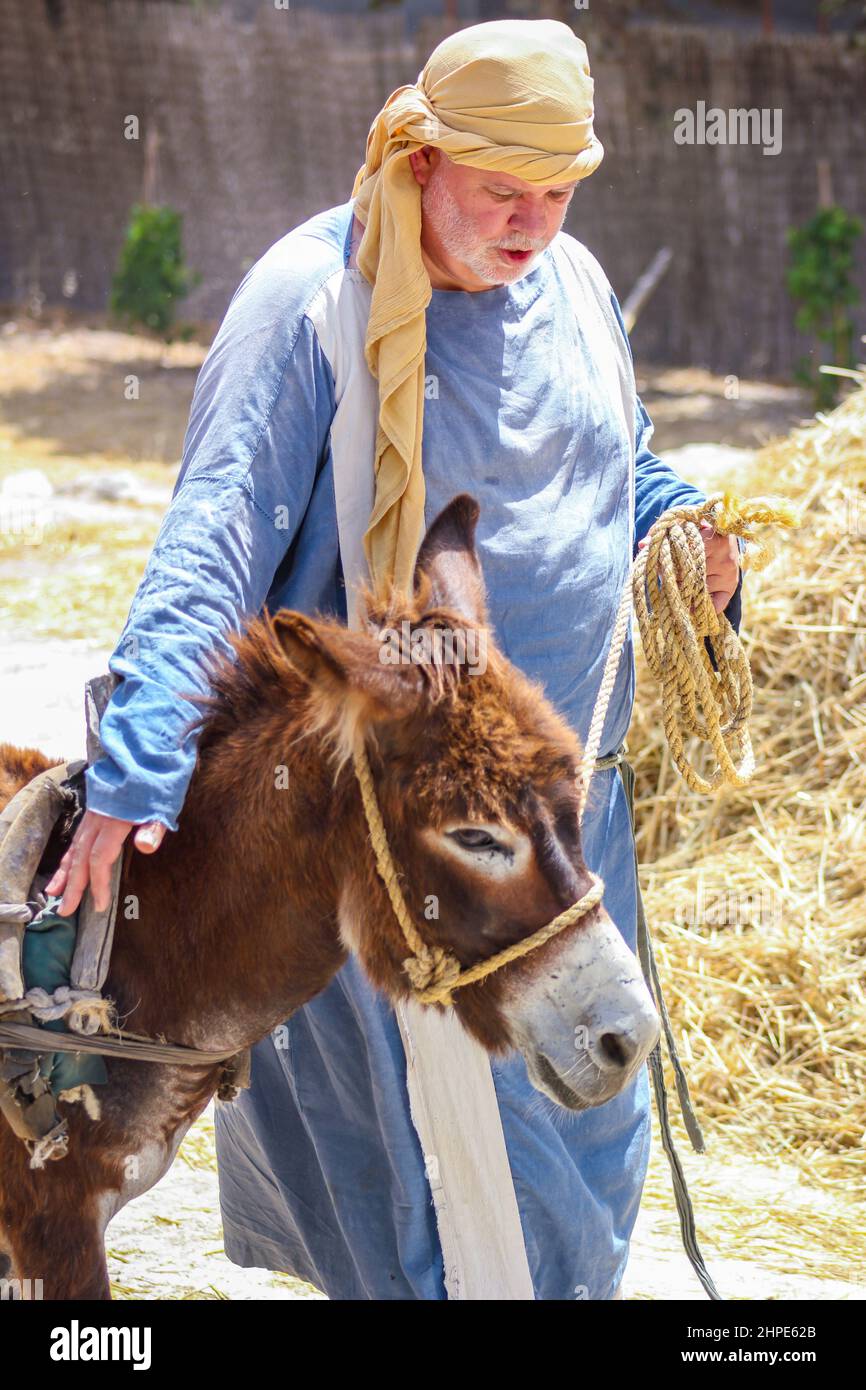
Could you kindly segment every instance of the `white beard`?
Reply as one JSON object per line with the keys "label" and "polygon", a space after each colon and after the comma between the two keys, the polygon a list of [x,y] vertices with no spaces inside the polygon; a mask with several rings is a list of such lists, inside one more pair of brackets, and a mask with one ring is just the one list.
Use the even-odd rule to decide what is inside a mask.
{"label": "white beard", "polygon": [[[480,279],[491,285],[516,282],[532,269],[546,244],[543,240],[528,238],[519,233],[507,233],[501,241],[489,245],[480,241],[472,223],[461,211],[448,186],[444,171],[444,162],[439,163],[422,192],[422,214],[429,222],[447,253],[466,266]],[[497,246],[515,250],[532,250],[534,254],[523,264],[509,265],[498,253]]]}

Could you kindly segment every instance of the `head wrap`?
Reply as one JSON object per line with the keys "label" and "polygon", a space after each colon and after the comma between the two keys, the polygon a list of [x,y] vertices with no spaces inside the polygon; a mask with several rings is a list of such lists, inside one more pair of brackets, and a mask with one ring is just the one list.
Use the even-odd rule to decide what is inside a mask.
{"label": "head wrap", "polygon": [[585,178],[599,166],[604,150],[593,132],[593,88],[585,45],[566,24],[551,20],[505,20],[474,25],[452,34],[436,47],[415,83],[394,90],[369,128],[365,160],[353,183],[354,210],[365,229],[357,254],[358,268],[373,288],[365,345],[366,362],[378,382],[379,412],[375,459],[375,495],[363,546],[374,587],[381,595],[392,581],[408,593],[424,525],[424,484],[421,461],[426,337],[425,311],[431,297],[430,278],[421,256],[421,190],[407,156],[426,144],[441,149],[452,161],[482,169],[502,171],[535,185],[560,184]]}

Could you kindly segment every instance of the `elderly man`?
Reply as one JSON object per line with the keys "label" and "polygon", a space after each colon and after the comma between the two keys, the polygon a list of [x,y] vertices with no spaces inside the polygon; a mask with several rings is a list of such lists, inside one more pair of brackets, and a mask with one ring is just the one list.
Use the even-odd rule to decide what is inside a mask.
{"label": "elderly man", "polygon": [[[122,679],[101,723],[105,756],[87,774],[88,813],[50,891],[66,890],[60,912],[73,911],[90,876],[97,902],[106,897],[109,867],[134,824],[138,849],[149,851],[176,825],[196,755],[183,726],[195,711],[176,691],[202,689],[201,656],[262,605],[345,615],[352,604],[343,577],[361,555],[375,584],[407,583],[424,528],[456,492],[470,491],[482,505],[477,538],[497,640],[509,658],[537,681],[585,739],[620,594],[637,547],[664,509],[705,499],[650,452],[651,423],[635,392],[629,348],[617,302],[597,261],[560,227],[578,184],[603,158],[592,127],[592,85],[583,45],[567,26],[551,21],[502,21],[464,29],[438,45],[416,82],[393,93],[373,123],[351,200],[315,216],[276,243],[242,280],[198,378],[176,491],[110,666]],[[233,1106],[217,1108],[217,1146],[227,1253],[236,1263],[292,1271],[337,1298],[444,1298],[443,1262],[424,1155],[410,1115],[405,1053],[394,1017],[350,960],[327,989],[254,1049],[252,1085]],[[494,1061],[493,1077],[535,1298],[617,1297],[649,1157],[650,1127],[647,1070],[615,1100],[585,1113],[557,1112],[530,1087],[522,1057]],[[597,795],[584,823],[584,856],[606,882],[605,907],[634,950],[638,894],[629,811],[622,781],[610,767],[596,774]],[[707,575],[714,606],[739,621],[737,542],[707,533]],[[620,746],[629,725],[635,687],[630,639],[609,707],[605,752]],[[360,532],[349,513],[358,496],[368,498]]]}

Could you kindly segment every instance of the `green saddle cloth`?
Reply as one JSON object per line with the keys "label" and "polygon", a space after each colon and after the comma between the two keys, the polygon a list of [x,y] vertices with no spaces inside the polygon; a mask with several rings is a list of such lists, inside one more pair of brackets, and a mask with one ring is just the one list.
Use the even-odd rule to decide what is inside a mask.
{"label": "green saddle cloth", "polygon": [[[51,994],[58,986],[70,984],[70,974],[77,933],[77,912],[69,916],[61,916],[54,910],[63,895],[46,896],[46,905],[26,927],[23,945],[23,970],[26,989],[41,987]],[[83,1084],[98,1085],[107,1082],[107,1072],[103,1057],[82,1053],[45,1053],[40,1059],[40,1073],[47,1081],[55,1098],[63,1091]],[[66,1020],[59,1019],[39,1025],[49,1031],[67,1031]]]}

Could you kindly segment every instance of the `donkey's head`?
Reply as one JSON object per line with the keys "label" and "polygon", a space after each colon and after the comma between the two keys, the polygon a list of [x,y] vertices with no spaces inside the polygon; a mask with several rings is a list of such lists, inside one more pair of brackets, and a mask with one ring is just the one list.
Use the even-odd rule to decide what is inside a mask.
{"label": "donkey's head", "polygon": [[[531,935],[581,898],[592,885],[580,845],[577,790],[581,745],[541,691],[498,653],[489,634],[483,581],[474,545],[478,505],[466,494],[456,497],[431,526],[418,554],[413,596],[394,595],[386,606],[365,595],[366,631],[349,631],[340,624],[283,612],[273,618],[281,643],[308,686],[307,726],[328,740],[357,832],[347,839],[340,881],[340,930],[346,947],[356,952],[373,982],[394,1000],[411,992],[405,964],[409,951],[374,862],[350,755],[355,738],[365,738],[376,794],[405,899],[418,932],[428,946],[442,948],[468,967]],[[453,994],[454,1008],[466,1028],[491,1052],[520,1048],[535,1086],[562,1106],[578,1110],[611,1099],[631,1080],[656,1041],[659,1023],[636,959],[601,905],[539,947]]]}

